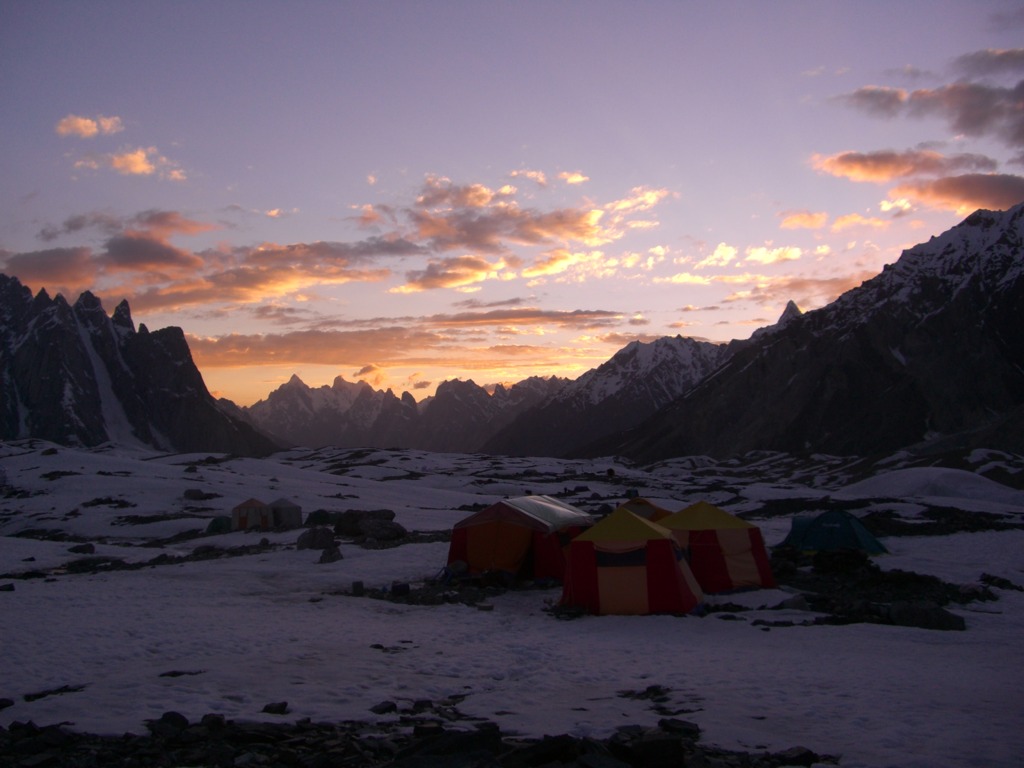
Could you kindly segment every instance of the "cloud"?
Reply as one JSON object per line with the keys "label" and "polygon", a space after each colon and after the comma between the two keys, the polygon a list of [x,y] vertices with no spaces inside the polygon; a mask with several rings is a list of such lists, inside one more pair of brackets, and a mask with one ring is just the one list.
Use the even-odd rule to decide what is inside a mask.
{"label": "cloud", "polygon": [[120,117],[112,116],[108,117],[103,115],[91,118],[70,114],[59,120],[55,127],[56,133],[61,136],[72,136],[82,138],[90,138],[100,135],[109,135],[123,131],[123,124]]}
{"label": "cloud", "polygon": [[98,270],[91,248],[82,247],[73,248],[57,248],[7,255],[3,262],[3,272],[16,276],[25,284],[32,283],[56,290],[61,287],[88,287],[95,281]]}
{"label": "cloud", "polygon": [[891,222],[873,217],[869,218],[857,213],[851,213],[837,218],[831,227],[831,231],[837,233],[851,228],[860,227],[866,227],[876,229],[887,229]]}
{"label": "cloud", "polygon": [[551,325],[576,329],[587,329],[606,326],[622,321],[623,313],[605,310],[544,310],[532,307],[525,307],[516,309],[505,309],[476,313],[472,312],[434,315],[425,318],[425,322],[434,326],[450,328],[461,327],[543,325]]}
{"label": "cloud", "polygon": [[865,153],[850,151],[828,156],[816,155],[812,156],[812,165],[818,170],[855,181],[879,182],[919,175],[943,175],[965,171],[993,171],[997,166],[995,161],[982,155],[966,153],[950,156],[928,150],[912,150],[901,152],[885,150]]}
{"label": "cloud", "polygon": [[174,272],[186,270],[191,271],[197,270],[204,266],[204,260],[192,253],[174,247],[158,238],[140,235],[121,235],[110,238],[106,244],[105,252],[101,258],[108,270],[116,271],[128,270],[136,272],[146,272],[150,271],[163,272],[167,270]]}
{"label": "cloud", "polygon": [[837,100],[849,106],[875,116],[886,117],[894,117],[901,113],[907,97],[907,93],[904,89],[873,85],[862,87],[850,93],[839,96]]}
{"label": "cloud", "polygon": [[159,238],[167,238],[174,235],[193,235],[217,229],[218,225],[189,218],[176,211],[153,209],[149,209],[124,220],[125,228],[141,230]]}
{"label": "cloud", "polygon": [[186,173],[173,161],[162,155],[156,147],[137,147],[125,149],[115,153],[85,155],[74,162],[74,167],[78,169],[97,170],[104,168],[112,170],[122,175],[137,176],[155,176],[159,179],[180,182],[187,181]]}
{"label": "cloud", "polygon": [[891,195],[914,199],[932,206],[964,213],[980,208],[996,210],[1005,210],[1024,200],[1024,177],[1005,174],[967,174],[929,181],[911,182],[898,186],[891,191]]}
{"label": "cloud", "polygon": [[800,210],[798,211],[788,211],[778,214],[782,219],[780,224],[780,228],[785,229],[822,229],[827,223],[829,215],[825,212],[812,212],[808,210]]}
{"label": "cloud", "polygon": [[485,302],[478,299],[469,299],[453,302],[453,306],[469,309],[483,309],[501,307],[520,306],[524,304],[526,300],[520,297],[515,298]]}
{"label": "cloud", "polygon": [[954,69],[970,77],[981,77],[1006,73],[1024,72],[1024,48],[1015,49],[988,49],[963,55],[954,60],[953,65]]}
{"label": "cloud", "polygon": [[480,184],[457,185],[442,177],[428,177],[414,205],[401,210],[401,214],[414,228],[414,239],[437,251],[462,249],[488,253],[504,252],[513,245],[529,246],[579,243],[593,248],[620,239],[628,229],[640,226],[653,226],[652,222],[637,221],[634,217],[650,210],[669,194],[666,190],[635,187],[627,197],[599,206],[586,204],[573,208],[559,208],[545,211],[521,207],[515,199],[516,188],[504,187],[496,191]]}
{"label": "cloud", "polygon": [[738,255],[738,249],[723,242],[718,244],[713,252],[694,266],[695,269],[702,269],[710,267],[716,267],[725,266],[732,262]]}
{"label": "cloud", "polygon": [[755,276],[749,288],[741,290],[725,298],[724,302],[748,301],[768,306],[776,306],[791,300],[806,310],[823,306],[833,301],[841,295],[877,275],[877,271],[864,271],[856,273],[822,278],[813,276],[787,275],[773,277]]}
{"label": "cloud", "polygon": [[535,182],[540,187],[547,187],[548,183],[546,175],[543,171],[535,170],[518,170],[510,173],[511,178],[517,178],[521,177],[529,179]]}
{"label": "cloud", "polygon": [[666,277],[654,277],[653,282],[657,284],[674,284],[697,285],[710,285],[712,282],[712,278],[685,272]]}
{"label": "cloud", "polygon": [[127,217],[121,217],[103,212],[93,212],[71,216],[64,220],[59,226],[45,225],[37,235],[41,240],[50,241],[64,235],[75,234],[93,229],[107,236],[130,232],[144,232],[156,238],[165,239],[173,235],[192,235],[216,229],[217,225],[189,218],[176,211],[150,209]]}
{"label": "cloud", "polygon": [[906,115],[916,117],[936,116],[945,119],[956,133],[974,137],[990,136],[999,139],[1012,148],[1024,148],[1024,111],[1019,108],[1024,93],[1024,80],[1012,87],[1005,87],[972,82],[958,82],[931,89],[910,90],[873,86],[864,87],[839,98],[845,103],[873,115],[890,118]]}
{"label": "cloud", "polygon": [[461,256],[428,262],[427,268],[420,270],[413,270],[406,273],[406,283],[390,290],[395,293],[411,293],[442,288],[453,288],[459,290],[464,290],[486,280],[500,278],[509,265],[503,258],[493,264],[475,256]]}
{"label": "cloud", "polygon": [[396,326],[368,330],[338,331],[302,330],[279,334],[230,334],[218,337],[188,336],[189,346],[200,367],[243,367],[268,364],[279,365],[326,364],[363,369],[367,359],[374,359],[377,366],[407,362],[413,352],[418,358],[425,352],[443,346],[445,338],[432,332],[406,327]]}
{"label": "cloud", "polygon": [[577,171],[578,172],[562,172],[558,174],[558,178],[562,180],[567,184],[572,185],[576,185],[584,183],[590,180],[590,178],[582,173]]}
{"label": "cloud", "polygon": [[760,246],[756,247],[747,247],[744,261],[767,265],[788,261],[792,261],[799,260],[803,254],[802,248],[790,246],[785,246],[773,248],[765,246]]}
{"label": "cloud", "polygon": [[621,333],[616,332],[599,335],[596,340],[606,344],[613,345],[617,350],[629,344],[636,341],[647,343],[663,338],[663,334],[649,334]]}

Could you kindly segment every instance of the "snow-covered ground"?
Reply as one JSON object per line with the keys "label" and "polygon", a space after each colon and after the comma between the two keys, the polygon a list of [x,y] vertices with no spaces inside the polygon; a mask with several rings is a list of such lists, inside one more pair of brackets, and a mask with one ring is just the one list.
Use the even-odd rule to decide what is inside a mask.
{"label": "snow-covered ground", "polygon": [[[488,612],[460,604],[414,606],[346,594],[356,580],[371,588],[430,579],[445,565],[448,544],[436,541],[374,551],[343,543],[341,562],[318,564],[318,552],[293,547],[299,532],[222,534],[146,548],[145,543],[199,528],[247,498],[292,498],[305,510],[390,509],[408,530],[443,531],[468,513],[458,508],[527,493],[559,493],[588,511],[623,498],[630,487],[674,509],[705,497],[734,511],[755,510],[761,500],[791,499],[810,513],[817,498],[878,499],[877,507],[912,516],[933,505],[1024,519],[1024,494],[970,472],[946,469],[899,469],[839,485],[844,463],[826,456],[816,472],[741,469],[705,461],[680,462],[647,472],[612,462],[509,459],[399,451],[290,451],[262,460],[160,455],[124,450],[79,451],[25,442],[0,445],[0,460],[10,488],[0,506],[0,584],[15,587],[0,592],[0,697],[15,701],[0,712],[0,721],[69,722],[75,729],[102,733],[143,732],[145,720],[174,709],[194,720],[211,711],[235,719],[282,720],[260,712],[266,703],[288,701],[288,720],[378,720],[368,709],[379,702],[462,697],[460,712],[498,722],[505,732],[604,736],[624,724],[653,724],[661,717],[647,701],[621,695],[657,684],[670,691],[667,707],[702,727],[704,741],[737,750],[776,750],[798,745],[841,756],[843,766],[1012,766],[1024,755],[1024,681],[1020,645],[1024,632],[1024,592],[997,589],[999,600],[951,608],[967,621],[965,633],[875,625],[763,627],[753,620],[808,619],[807,613],[766,609],[791,596],[783,590],[762,590],[719,598],[756,609],[735,616],[556,618],[544,609],[559,599],[559,589],[511,592],[495,597]],[[884,539],[891,553],[877,560],[882,568],[911,570],[967,585],[986,572],[1024,585],[1024,529]],[[197,546],[254,544],[265,536],[276,546],[251,555],[92,574],[62,573],[74,543],[13,536],[26,528],[59,531],[95,542],[97,554],[143,563],[162,553],[186,554]],[[756,519],[770,545],[786,536],[790,516]],[[183,498],[187,488],[217,495],[203,502]],[[27,701],[24,696],[64,687],[78,689]],[[48,573],[46,578],[12,578],[29,569]]]}

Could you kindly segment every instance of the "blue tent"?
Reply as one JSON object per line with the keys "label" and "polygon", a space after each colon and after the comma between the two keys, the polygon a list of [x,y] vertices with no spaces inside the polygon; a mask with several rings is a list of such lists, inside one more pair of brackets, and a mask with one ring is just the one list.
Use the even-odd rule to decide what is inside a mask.
{"label": "blue tent", "polygon": [[805,552],[829,551],[849,549],[863,551],[871,555],[882,554],[888,551],[874,535],[870,533],[858,518],[846,511],[837,509],[824,512],[816,517],[797,517],[792,520],[790,534],[777,546],[795,548]]}

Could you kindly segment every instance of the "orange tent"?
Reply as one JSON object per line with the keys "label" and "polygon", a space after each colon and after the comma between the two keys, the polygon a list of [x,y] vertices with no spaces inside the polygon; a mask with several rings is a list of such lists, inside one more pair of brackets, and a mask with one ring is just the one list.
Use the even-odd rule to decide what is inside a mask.
{"label": "orange tent", "polygon": [[682,551],[668,530],[625,509],[619,508],[570,542],[561,605],[577,606],[596,614],[641,615],[659,613],[684,614],[690,612],[699,605],[703,596],[700,587],[686,563]]}
{"label": "orange tent", "polygon": [[562,580],[565,569],[564,548],[572,537],[592,524],[591,516],[566,503],[547,496],[536,495],[506,499],[473,514],[453,526],[448,558],[448,564],[458,561],[466,562],[470,575],[496,571],[524,578],[550,578]]}
{"label": "orange tent", "polygon": [[679,545],[687,552],[690,568],[705,592],[716,593],[749,588],[774,588],[776,583],[770,568],[769,557],[760,531],[757,527],[706,502],[700,501],[670,516],[659,520],[659,524],[671,530]]}

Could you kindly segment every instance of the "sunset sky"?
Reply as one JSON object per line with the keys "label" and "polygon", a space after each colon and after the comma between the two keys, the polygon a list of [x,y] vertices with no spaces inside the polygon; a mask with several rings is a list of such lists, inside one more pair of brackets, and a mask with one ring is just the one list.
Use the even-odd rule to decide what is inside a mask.
{"label": "sunset sky", "polygon": [[87,288],[111,311],[126,297],[137,325],[182,327],[210,391],[244,405],[254,403],[296,373],[312,387],[340,376],[423,398],[443,379],[472,379],[482,385],[554,374],[575,378],[633,340],[679,334],[718,341],[741,338],[776,320],[790,298],[805,310],[820,307],[897,259],[901,250],[943,232],[976,208],[1004,209],[1024,199],[1024,5],[1017,1],[781,2],[53,2],[0,2],[0,272],[72,301]]}

